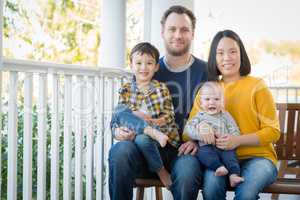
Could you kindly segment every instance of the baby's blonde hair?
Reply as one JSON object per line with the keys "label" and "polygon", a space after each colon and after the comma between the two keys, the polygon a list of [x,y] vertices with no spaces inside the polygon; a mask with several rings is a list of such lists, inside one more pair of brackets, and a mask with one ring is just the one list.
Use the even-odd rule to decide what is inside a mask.
{"label": "baby's blonde hair", "polygon": [[212,91],[214,93],[219,93],[220,95],[221,101],[223,105],[222,104],[222,108],[223,112],[225,110],[224,97],[224,93],[223,89],[220,84],[216,81],[208,81],[204,83],[199,90],[200,96],[200,97],[202,96],[204,91],[207,90]]}

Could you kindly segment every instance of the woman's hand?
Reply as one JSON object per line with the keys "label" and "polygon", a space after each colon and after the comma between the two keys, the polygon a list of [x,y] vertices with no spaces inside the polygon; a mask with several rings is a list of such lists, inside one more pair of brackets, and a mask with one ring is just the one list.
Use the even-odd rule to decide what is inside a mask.
{"label": "woman's hand", "polygon": [[216,145],[219,149],[228,150],[232,150],[238,147],[239,145],[240,147],[239,137],[241,136],[231,135],[227,135],[217,138],[216,139]]}
{"label": "woman's hand", "polygon": [[134,140],[135,136],[135,133],[131,130],[126,127],[118,127],[120,128],[115,128],[115,134],[114,132],[115,138],[116,139],[121,141],[124,140]]}
{"label": "woman's hand", "polygon": [[201,141],[205,143],[206,144],[215,144],[215,132],[212,127],[208,124],[204,122],[202,122],[197,125],[197,128],[198,132],[200,135]]}

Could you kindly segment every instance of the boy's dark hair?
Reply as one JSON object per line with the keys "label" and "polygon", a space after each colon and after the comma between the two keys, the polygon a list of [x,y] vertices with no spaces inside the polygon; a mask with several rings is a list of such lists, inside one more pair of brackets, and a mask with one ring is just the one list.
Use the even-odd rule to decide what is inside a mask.
{"label": "boy's dark hair", "polygon": [[166,20],[171,13],[182,14],[186,14],[190,19],[192,23],[192,27],[194,31],[195,30],[196,22],[196,18],[192,11],[187,8],[183,6],[177,5],[173,5],[175,6],[172,6],[164,12],[164,13],[161,20],[161,25],[164,26],[166,21]]}
{"label": "boy's dark hair", "polygon": [[131,51],[130,56],[130,61],[132,61],[133,54],[135,54],[137,52],[141,54],[142,55],[144,54],[151,55],[155,60],[157,64],[159,62],[159,58],[160,56],[159,52],[157,48],[151,44],[147,42],[143,42],[141,43],[137,43],[139,44],[135,45]]}
{"label": "boy's dark hair", "polygon": [[218,70],[216,58],[218,45],[221,39],[225,37],[232,39],[238,44],[240,52],[241,65],[239,71],[241,76],[245,76],[249,74],[251,71],[251,66],[250,61],[242,41],[240,38],[234,31],[230,30],[225,30],[223,31],[219,31],[214,37],[211,44],[208,61],[208,70],[209,80],[219,80],[219,75],[221,75],[220,71]]}

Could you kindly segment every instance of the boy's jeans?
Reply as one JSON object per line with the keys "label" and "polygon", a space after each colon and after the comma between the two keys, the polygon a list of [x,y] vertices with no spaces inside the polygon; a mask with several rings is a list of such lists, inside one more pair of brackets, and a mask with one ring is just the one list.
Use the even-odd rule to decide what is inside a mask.
{"label": "boy's jeans", "polygon": [[135,144],[137,145],[139,150],[141,151],[147,162],[150,171],[153,172],[158,172],[163,166],[163,162],[160,155],[159,148],[159,143],[154,140],[147,135],[144,134],[144,130],[149,124],[144,120],[137,116],[133,114],[130,108],[125,105],[119,104],[115,109],[112,116],[111,125],[113,127],[119,127],[123,126],[126,127],[135,132],[136,136],[134,140]]}

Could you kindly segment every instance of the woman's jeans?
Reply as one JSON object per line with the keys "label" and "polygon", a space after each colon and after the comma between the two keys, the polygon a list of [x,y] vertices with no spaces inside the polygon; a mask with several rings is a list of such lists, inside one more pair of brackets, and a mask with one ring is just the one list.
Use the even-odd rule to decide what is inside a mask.
{"label": "woman's jeans", "polygon": [[[271,184],[276,180],[277,176],[277,168],[270,160],[260,157],[248,159],[240,162],[241,174],[245,181],[235,187],[235,195],[234,200],[254,200],[259,199],[259,193],[266,187]],[[214,171],[210,170],[206,170],[204,173],[203,182],[203,189],[202,193],[205,200],[226,200],[226,193],[228,185],[228,176],[215,176]]]}

